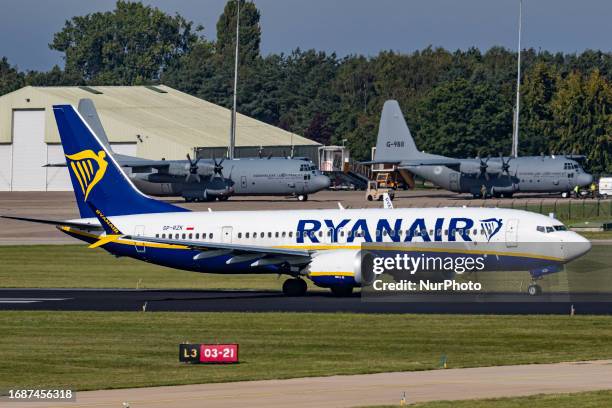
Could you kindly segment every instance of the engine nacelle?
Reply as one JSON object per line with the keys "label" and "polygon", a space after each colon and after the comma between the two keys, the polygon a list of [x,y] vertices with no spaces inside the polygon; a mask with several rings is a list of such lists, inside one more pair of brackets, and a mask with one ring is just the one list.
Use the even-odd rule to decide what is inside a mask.
{"label": "engine nacelle", "polygon": [[[317,286],[325,287],[329,287],[341,285],[356,286],[366,286],[372,283],[374,279],[374,275],[371,268],[362,268],[362,250],[326,250],[318,253],[313,257],[311,262],[304,271]],[[370,255],[365,253],[366,262]]]}

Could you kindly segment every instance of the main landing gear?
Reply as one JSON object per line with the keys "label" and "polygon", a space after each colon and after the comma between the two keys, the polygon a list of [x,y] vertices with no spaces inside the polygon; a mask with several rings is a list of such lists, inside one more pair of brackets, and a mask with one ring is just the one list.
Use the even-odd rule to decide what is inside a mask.
{"label": "main landing gear", "polygon": [[534,282],[535,283],[531,283],[528,288],[528,294],[531,296],[536,296],[541,294],[542,293],[542,289],[538,284]]}
{"label": "main landing gear", "polygon": [[307,286],[306,282],[302,279],[298,278],[292,278],[286,280],[283,284],[282,290],[285,295],[290,296],[304,296],[307,290]]}
{"label": "main landing gear", "polygon": [[306,194],[301,194],[297,195],[298,202],[299,201],[307,201],[308,199],[308,195]]}

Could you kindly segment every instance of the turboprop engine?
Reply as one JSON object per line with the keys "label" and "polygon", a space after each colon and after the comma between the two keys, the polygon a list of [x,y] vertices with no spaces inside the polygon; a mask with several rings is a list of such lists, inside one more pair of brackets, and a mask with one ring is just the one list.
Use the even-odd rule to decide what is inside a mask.
{"label": "turboprop engine", "polygon": [[371,264],[368,261],[372,256],[368,253],[363,254],[362,250],[328,250],[319,252],[312,260],[304,271],[317,286],[325,287],[346,286],[352,287],[359,286],[366,286],[372,283],[374,279],[374,275],[371,268],[362,268],[362,264]]}

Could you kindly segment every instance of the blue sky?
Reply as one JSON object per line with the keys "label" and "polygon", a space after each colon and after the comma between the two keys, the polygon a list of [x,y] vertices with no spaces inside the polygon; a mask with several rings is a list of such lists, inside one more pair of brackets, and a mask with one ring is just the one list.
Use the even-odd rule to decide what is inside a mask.
{"label": "blue sky", "polygon": [[[262,50],[263,54],[289,52],[295,48],[323,50],[341,55],[352,54],[374,55],[383,49],[409,52],[431,45],[453,49],[475,46],[484,50],[499,45],[515,49],[517,38],[518,0],[254,0],[262,15]],[[0,56],[5,56],[21,69],[47,70],[54,64],[62,64],[61,54],[47,48],[53,34],[61,29],[65,21],[73,16],[114,9],[115,0],[0,0]],[[591,48],[611,52],[612,26],[612,0],[524,0],[523,31],[523,46],[552,51],[579,52]],[[225,4],[225,0],[143,0],[144,3],[153,5],[171,14],[179,13],[188,19],[205,27],[204,35],[210,39],[215,39],[215,23]]]}

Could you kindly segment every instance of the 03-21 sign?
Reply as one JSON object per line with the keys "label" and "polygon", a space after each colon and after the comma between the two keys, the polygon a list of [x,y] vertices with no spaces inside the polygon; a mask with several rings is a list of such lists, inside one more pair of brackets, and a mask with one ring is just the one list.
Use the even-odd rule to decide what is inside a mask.
{"label": "03-21 sign", "polygon": [[239,349],[238,344],[189,344],[185,343],[179,345],[179,361],[193,363],[218,364],[239,363],[238,352]]}

